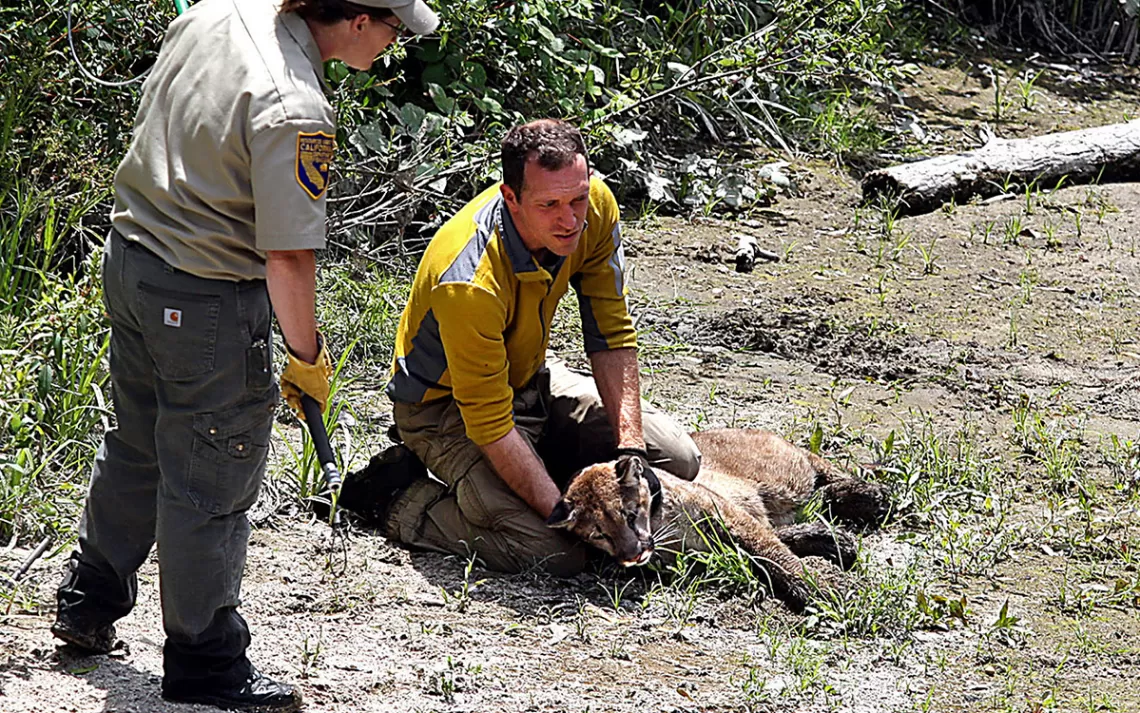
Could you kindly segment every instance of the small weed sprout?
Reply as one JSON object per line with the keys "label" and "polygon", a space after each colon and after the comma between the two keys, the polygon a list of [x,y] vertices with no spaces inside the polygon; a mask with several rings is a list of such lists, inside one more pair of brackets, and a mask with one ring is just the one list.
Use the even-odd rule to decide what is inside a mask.
{"label": "small weed sprout", "polygon": [[615,611],[620,611],[622,602],[626,591],[635,580],[629,579],[623,585],[613,581],[609,586],[599,582],[599,585],[607,595],[608,602]]}
{"label": "small weed sprout", "polygon": [[577,609],[574,620],[576,638],[585,643],[589,643],[591,639],[589,631],[589,613],[586,606],[588,602],[581,597],[577,597]]}
{"label": "small weed sprout", "polygon": [[983,245],[989,245],[989,241],[994,231],[996,225],[995,221],[987,221],[983,226],[982,232],[983,238]]}
{"label": "small weed sprout", "polygon": [[796,248],[798,245],[798,241],[792,240],[783,246],[782,251],[782,259],[785,264],[791,262],[793,256]]}
{"label": "small weed sprout", "polygon": [[897,228],[899,213],[898,205],[885,198],[879,203],[880,233],[883,238],[891,241]]}
{"label": "small weed sprout", "polygon": [[918,253],[923,263],[923,275],[933,275],[939,268],[936,261],[935,247],[937,240],[937,235],[931,239],[929,246],[919,245],[915,247],[916,252]]}
{"label": "small weed sprout", "polygon": [[301,660],[300,675],[304,678],[308,678],[318,666],[323,649],[323,631],[320,631],[315,639],[307,634],[303,639],[301,650]]}
{"label": "small weed sprout", "polygon": [[1020,617],[1009,614],[1009,602],[1008,597],[1004,602],[995,621],[990,625],[990,629],[987,633],[988,637],[1007,647],[1018,648],[1024,645],[1030,632],[1021,622]]}
{"label": "small weed sprout", "polygon": [[1022,299],[1022,304],[1031,304],[1033,301],[1033,292],[1039,281],[1038,272],[1034,269],[1028,269],[1021,272],[1019,276],[1019,285],[1022,291],[1021,297]]}
{"label": "small weed sprout", "polygon": [[1013,215],[1008,218],[1004,227],[1004,234],[1003,245],[1019,245],[1019,238],[1023,230],[1023,226],[1021,216],[1017,215]]}
{"label": "small weed sprout", "polygon": [[886,286],[886,281],[888,277],[888,271],[884,270],[879,276],[876,281],[875,288],[876,293],[880,307],[885,306],[886,299],[890,291]]}
{"label": "small weed sprout", "polygon": [[1046,250],[1059,251],[1062,245],[1060,238],[1057,235],[1057,226],[1049,219],[1044,222],[1043,228],[1046,238]]}
{"label": "small weed sprout", "polygon": [[1017,88],[1022,104],[1023,111],[1032,111],[1042,93],[1035,88],[1035,84],[1042,74],[1044,70],[1040,70],[1032,74],[1027,69],[1018,80]]}
{"label": "small weed sprout", "polygon": [[473,551],[468,557],[465,565],[462,583],[455,591],[450,592],[444,587],[440,588],[445,604],[454,603],[457,611],[461,613],[466,611],[471,602],[471,594],[486,581],[482,579],[471,583],[471,575],[476,562],[476,555]]}
{"label": "small weed sprout", "polygon": [[482,671],[482,664],[467,665],[460,660],[456,660],[447,655],[445,666],[433,673],[429,679],[428,693],[442,697],[445,702],[449,704],[454,703],[456,694],[474,690],[477,686],[478,678]]}
{"label": "small weed sprout", "polygon": [[744,677],[736,683],[744,697],[746,709],[750,711],[757,711],[773,702],[773,694],[768,688],[769,677],[763,675],[761,666],[753,665],[750,658],[746,653],[743,663],[744,669]]}
{"label": "small weed sprout", "polygon": [[1039,190],[1036,186],[1038,181],[1034,180],[1027,184],[1024,188],[1025,215],[1033,215],[1037,204],[1039,200]]}
{"label": "small weed sprout", "polygon": [[906,231],[900,231],[898,238],[891,250],[891,259],[896,262],[900,261],[902,256],[910,245],[912,237],[910,233]]}
{"label": "small weed sprout", "polygon": [[1011,106],[1012,102],[1007,95],[1009,88],[1010,81],[1004,76],[1002,71],[997,67],[993,65],[992,70],[994,93],[992,111],[995,124],[1000,124],[1006,119],[1007,111]]}

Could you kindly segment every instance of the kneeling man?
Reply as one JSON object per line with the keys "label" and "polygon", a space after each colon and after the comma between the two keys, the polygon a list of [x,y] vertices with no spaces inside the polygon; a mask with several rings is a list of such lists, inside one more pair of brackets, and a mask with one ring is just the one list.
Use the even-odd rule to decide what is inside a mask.
{"label": "kneeling man", "polygon": [[[389,537],[411,546],[460,555],[474,553],[490,568],[512,572],[538,565],[559,576],[581,571],[587,558],[583,545],[544,523],[560,497],[559,483],[579,467],[614,458],[619,452],[636,453],[652,465],[689,480],[696,476],[701,456],[691,438],[671,420],[640,399],[635,329],[628,310],[618,205],[608,186],[591,176],[584,142],[577,128],[557,120],[541,120],[513,128],[502,142],[503,182],[484,191],[449,220],[432,239],[420,263],[398,331],[392,377],[386,391],[394,403],[394,421],[402,440],[436,478],[420,477],[386,498],[385,523]],[[558,302],[571,286],[578,294],[585,347],[594,377],[577,375],[546,351]]]}

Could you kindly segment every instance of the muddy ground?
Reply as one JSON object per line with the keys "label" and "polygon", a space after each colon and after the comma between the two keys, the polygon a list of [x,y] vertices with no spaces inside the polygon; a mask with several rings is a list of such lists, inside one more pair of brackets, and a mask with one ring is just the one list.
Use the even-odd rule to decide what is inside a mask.
{"label": "muddy ground", "polygon": [[[256,514],[243,600],[254,633],[252,657],[266,672],[299,683],[313,711],[1053,711],[1140,711],[1140,534],[1138,280],[1138,185],[1073,186],[896,220],[880,208],[860,207],[856,181],[819,163],[796,165],[801,193],[745,217],[643,220],[627,229],[647,398],[693,428],[762,425],[806,445],[814,439],[828,456],[894,487],[900,510],[887,529],[862,538],[861,591],[800,618],[778,604],[648,572],[630,576],[605,568],[565,581],[534,574],[502,576],[451,558],[405,551],[364,530],[333,542],[326,527],[280,510],[277,489],[269,488]],[[55,646],[47,628],[62,555],[37,561],[0,628],[0,709],[12,713],[58,711],[191,711],[160,700],[161,634],[156,563],[142,569],[139,606],[118,628],[130,649],[109,657],[79,657]],[[975,73],[927,66],[902,98],[929,141],[912,149],[930,155],[970,146],[983,121],[1006,137],[1122,121],[1137,111],[1135,80],[1057,65],[1044,71],[1029,109],[1019,100],[995,122],[993,87]],[[378,380],[360,379],[347,392],[358,413],[356,465],[381,444],[387,419]],[[748,232],[783,259],[744,275],[732,271],[731,250],[738,232]],[[558,332],[561,351],[580,360],[571,323]],[[292,456],[279,443],[272,472],[287,473]],[[0,563],[10,573],[26,553],[10,550]]]}

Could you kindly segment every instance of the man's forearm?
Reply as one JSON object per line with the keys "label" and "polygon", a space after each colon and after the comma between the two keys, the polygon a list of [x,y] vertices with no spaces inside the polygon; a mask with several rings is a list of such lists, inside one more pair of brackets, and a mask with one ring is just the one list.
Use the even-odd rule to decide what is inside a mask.
{"label": "man's forearm", "polygon": [[547,472],[545,466],[526,440],[517,429],[512,429],[507,435],[494,442],[480,447],[482,452],[505,483],[536,512],[544,518],[548,517],[562,495]]}
{"label": "man's forearm", "polygon": [[272,305],[286,342],[291,350],[300,358],[310,363],[316,360],[318,352],[316,339],[315,300],[315,256],[312,250],[270,251],[267,256],[267,284]]}
{"label": "man's forearm", "polygon": [[594,352],[590,356],[593,375],[608,418],[613,429],[617,447],[645,448],[642,420],[637,352],[635,347]]}

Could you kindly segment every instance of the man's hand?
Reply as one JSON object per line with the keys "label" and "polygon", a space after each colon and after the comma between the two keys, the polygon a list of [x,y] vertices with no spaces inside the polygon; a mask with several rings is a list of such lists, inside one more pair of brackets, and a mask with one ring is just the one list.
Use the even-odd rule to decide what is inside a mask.
{"label": "man's hand", "polygon": [[301,359],[287,344],[288,363],[281,377],[281,396],[302,420],[306,420],[300,403],[302,395],[308,395],[318,402],[322,413],[326,412],[330,389],[329,381],[333,373],[332,363],[322,335],[317,331],[316,336],[318,351],[314,364]]}
{"label": "man's hand", "polygon": [[617,447],[614,452],[615,457],[627,456],[631,456],[639,460],[644,471],[648,471],[652,470],[646,449],[642,447]]}

